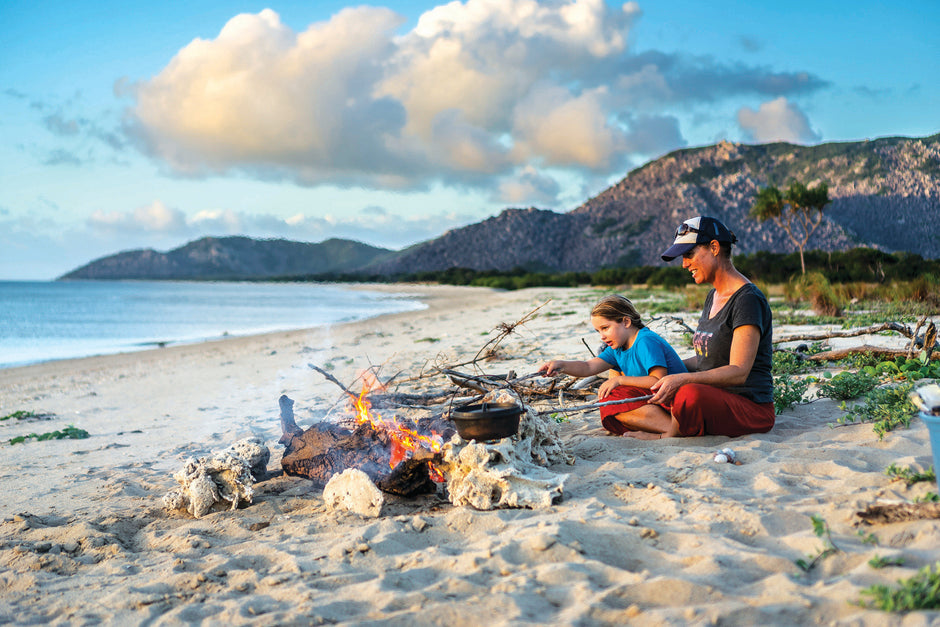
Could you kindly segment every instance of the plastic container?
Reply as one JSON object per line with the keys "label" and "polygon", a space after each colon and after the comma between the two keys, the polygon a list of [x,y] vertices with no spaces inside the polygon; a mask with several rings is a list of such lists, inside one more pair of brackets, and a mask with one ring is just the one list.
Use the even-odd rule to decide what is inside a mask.
{"label": "plastic container", "polygon": [[920,412],[920,417],[928,427],[929,434],[932,451],[934,471],[938,475],[937,484],[940,491],[940,416],[931,415],[925,412]]}

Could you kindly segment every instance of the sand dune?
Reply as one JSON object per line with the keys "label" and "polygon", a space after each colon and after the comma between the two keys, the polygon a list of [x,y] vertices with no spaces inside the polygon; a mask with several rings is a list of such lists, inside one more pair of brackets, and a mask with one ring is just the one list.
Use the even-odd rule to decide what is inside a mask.
{"label": "sand dune", "polygon": [[[603,435],[596,412],[576,414],[559,429],[576,462],[553,470],[569,473],[564,500],[548,509],[479,511],[453,506],[441,494],[408,499],[387,495],[382,516],[372,520],[328,509],[309,481],[281,475],[277,397],[291,395],[300,425],[340,413],[338,389],[306,366],[315,362],[348,383],[369,364],[383,364],[383,373],[416,373],[430,361],[472,357],[500,322],[512,322],[548,300],[540,315],[506,340],[492,371],[530,372],[545,358],[583,355],[596,341],[586,318],[598,292],[585,289],[533,289],[507,293],[467,288],[396,286],[425,296],[429,309],[331,328],[244,338],[0,371],[0,415],[23,409],[54,415],[49,420],[0,422],[1,439],[73,425],[89,431],[91,438],[4,445],[0,479],[0,624],[133,624],[580,625],[796,624],[923,625],[940,623],[940,612],[887,613],[858,606],[862,588],[903,578],[940,559],[940,519],[860,527],[856,511],[877,501],[908,500],[937,489],[936,485],[893,482],[883,472],[890,463],[925,468],[932,463],[926,428],[919,420],[879,441],[870,424],[830,427],[842,413],[834,401],[818,400],[783,413],[771,433],[739,438],[707,437],[645,442]],[[268,479],[256,484],[253,504],[196,519],[163,509],[161,501],[186,458],[206,454],[250,435],[262,437],[272,451]],[[813,533],[811,515],[825,518],[839,551],[805,574],[794,561],[818,553],[823,541]],[[733,448],[742,464],[715,464],[713,454],[724,446]],[[875,556],[904,558],[904,566],[873,569],[867,562]],[[664,321],[658,329],[678,343],[682,334]]]}

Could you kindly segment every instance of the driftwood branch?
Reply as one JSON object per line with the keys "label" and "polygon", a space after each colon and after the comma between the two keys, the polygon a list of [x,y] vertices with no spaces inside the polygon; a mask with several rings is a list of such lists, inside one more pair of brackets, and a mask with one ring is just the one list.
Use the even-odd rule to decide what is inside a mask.
{"label": "driftwood branch", "polygon": [[857,516],[869,524],[885,524],[915,520],[940,518],[940,503],[928,502],[921,503],[902,503],[878,505],[870,505],[865,510],[857,512]]}
{"label": "driftwood branch", "polygon": [[551,302],[551,298],[526,314],[514,323],[501,323],[496,327],[499,331],[497,336],[487,341],[470,361],[453,364],[449,364],[451,368],[467,365],[475,365],[483,357],[495,354],[497,348],[503,339],[514,332],[516,328],[532,320],[539,310]]}
{"label": "driftwood branch", "polygon": [[551,409],[544,411],[538,413],[541,415],[556,413],[568,413],[586,411],[599,408],[605,406],[624,404],[635,402],[646,401],[652,398],[652,395],[646,395],[646,396],[610,401],[597,402],[568,408],[557,408]]}
{"label": "driftwood branch", "polygon": [[803,355],[804,360],[816,362],[834,361],[858,354],[869,354],[881,357],[886,359],[906,356],[909,352],[905,349],[894,349],[883,347],[868,345],[863,345],[856,347],[851,347],[822,352],[809,355]]}
{"label": "driftwood branch", "polygon": [[887,322],[861,328],[838,330],[833,330],[816,333],[797,334],[779,337],[773,339],[774,344],[796,341],[815,341],[827,339],[853,337],[864,335],[874,334],[885,331],[895,331],[906,337],[911,338],[913,334],[911,330],[908,326],[895,322]]}
{"label": "driftwood branch", "polygon": [[916,339],[919,332],[926,320],[926,316],[923,316],[918,322],[913,332],[912,336],[912,340],[909,344],[906,357],[909,359],[913,356],[915,348]]}
{"label": "driftwood branch", "polygon": [[[797,341],[816,341],[837,338],[854,337],[892,331],[910,339],[910,343],[906,349],[896,349],[867,345],[846,348],[809,355],[801,355],[804,359],[812,361],[833,361],[853,355],[868,353],[886,358],[908,357],[912,359],[922,347],[926,352],[928,359],[937,347],[937,332],[935,324],[924,317],[913,330],[909,326],[896,322],[887,322],[855,329],[833,330],[816,333],[798,334],[779,337],[773,340],[774,344]],[[923,336],[917,334],[926,321],[927,323]]]}
{"label": "driftwood branch", "polygon": [[326,371],[312,363],[307,363],[308,367],[318,372],[328,380],[335,384],[339,387],[347,394],[354,397],[358,396],[339,381],[332,375]]}
{"label": "driftwood branch", "polygon": [[590,354],[591,354],[592,358],[596,356],[595,352],[590,347],[587,342],[584,338],[581,338],[581,340],[584,345],[587,349]]}
{"label": "driftwood branch", "polygon": [[671,321],[675,323],[681,327],[687,332],[691,334],[695,334],[695,330],[688,326],[682,319],[677,316],[651,316],[650,321],[666,320]]}

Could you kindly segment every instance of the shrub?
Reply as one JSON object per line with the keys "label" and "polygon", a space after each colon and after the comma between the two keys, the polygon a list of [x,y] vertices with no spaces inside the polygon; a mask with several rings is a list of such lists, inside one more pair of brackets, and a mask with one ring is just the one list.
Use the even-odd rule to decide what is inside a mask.
{"label": "shrub", "polygon": [[879,384],[879,379],[864,372],[853,373],[847,371],[836,374],[821,385],[818,394],[819,396],[841,400],[853,399],[874,389]]}
{"label": "shrub", "polygon": [[680,267],[667,266],[655,270],[647,277],[647,285],[660,285],[666,287],[679,287],[687,285],[690,280],[690,276],[687,270]]}
{"label": "shrub", "polygon": [[799,354],[793,351],[783,350],[778,350],[773,352],[772,359],[772,373],[777,376],[784,375],[802,374],[810,371],[813,367],[811,363],[801,358]]}
{"label": "shrub", "polygon": [[812,309],[817,315],[828,316],[842,316],[841,302],[837,294],[824,275],[819,272],[808,272],[792,280],[784,288],[784,294],[788,301],[795,303],[802,301],[808,301]]}
{"label": "shrub", "polygon": [[814,380],[810,378],[800,379],[789,376],[774,377],[773,398],[776,414],[779,414],[793,406],[803,401],[803,396],[810,385]]}

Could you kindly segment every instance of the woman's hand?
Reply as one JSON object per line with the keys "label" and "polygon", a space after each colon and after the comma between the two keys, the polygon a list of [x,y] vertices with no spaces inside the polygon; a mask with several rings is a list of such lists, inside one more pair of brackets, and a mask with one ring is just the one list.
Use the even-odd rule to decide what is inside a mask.
{"label": "woman's hand", "polygon": [[650,404],[670,404],[679,388],[686,384],[689,378],[686,374],[675,374],[664,376],[651,386],[651,390],[654,394],[652,398],[647,402]]}
{"label": "woman's hand", "polygon": [[598,391],[598,400],[602,400],[608,396],[614,388],[622,384],[620,380],[623,377],[617,376],[610,376],[600,387]]}

